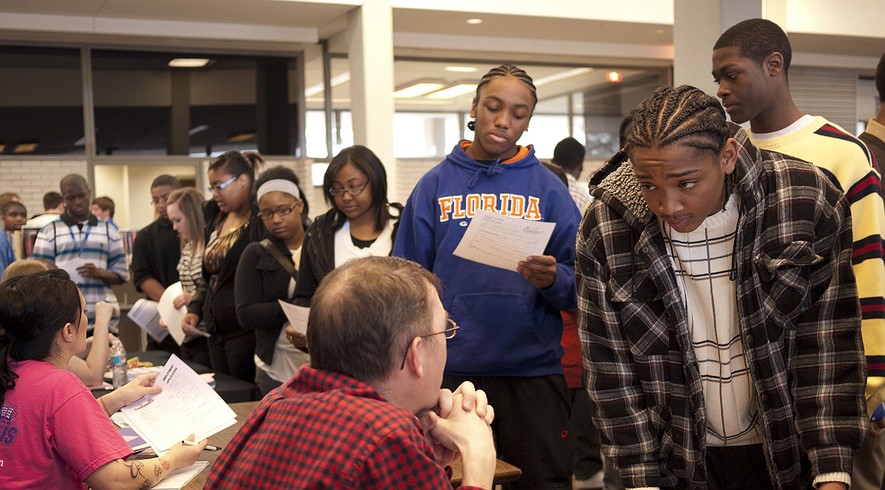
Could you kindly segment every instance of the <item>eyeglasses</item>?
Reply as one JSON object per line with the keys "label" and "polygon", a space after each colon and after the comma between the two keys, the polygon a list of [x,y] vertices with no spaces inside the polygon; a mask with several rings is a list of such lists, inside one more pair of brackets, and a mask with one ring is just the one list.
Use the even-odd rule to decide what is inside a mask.
{"label": "eyeglasses", "polygon": [[328,191],[333,198],[338,197],[342,197],[346,193],[352,196],[356,196],[362,193],[365,188],[369,183],[368,181],[361,186],[357,187],[353,187],[341,189],[330,188]]}
{"label": "eyeglasses", "polygon": [[[452,339],[456,335],[456,331],[460,328],[453,319],[447,319],[447,322],[451,325],[443,331],[417,336],[421,338],[425,338],[437,335],[444,334],[446,339]],[[404,369],[405,364],[408,352],[411,347],[411,340],[406,347],[403,357],[400,370]]]}
{"label": "eyeglasses", "polygon": [[276,210],[272,210],[266,209],[258,212],[257,214],[261,219],[266,221],[272,219],[274,215],[281,217],[281,218],[290,214],[291,214],[301,201],[297,200],[291,207],[284,207]]}
{"label": "eyeglasses", "polygon": [[231,178],[226,181],[219,184],[213,184],[208,187],[209,192],[212,193],[219,192],[227,187],[237,179],[240,176],[238,175]]}

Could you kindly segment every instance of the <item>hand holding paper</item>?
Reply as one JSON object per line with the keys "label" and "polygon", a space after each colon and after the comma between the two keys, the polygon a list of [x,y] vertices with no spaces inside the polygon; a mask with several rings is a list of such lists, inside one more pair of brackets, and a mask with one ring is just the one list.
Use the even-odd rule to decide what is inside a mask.
{"label": "hand holding paper", "polygon": [[531,256],[542,256],[557,223],[525,220],[501,215],[483,210],[477,210],[460,242],[454,251],[454,255],[483,264],[518,272],[518,264]]}
{"label": "hand holding paper", "polygon": [[552,285],[555,279],[556,271],[556,258],[552,256],[543,255],[541,256],[528,256],[525,261],[520,261],[517,266],[517,271],[521,273],[525,279],[537,288],[546,288]]}
{"label": "hand holding paper", "polygon": [[279,302],[287,319],[296,332],[306,336],[306,334],[310,308],[294,305],[279,299]]}
{"label": "hand holding paper", "polygon": [[136,402],[121,409],[122,414],[130,426],[151,445],[157,454],[162,456],[172,447],[178,445],[191,434],[196,434],[196,440],[200,441],[235,423],[236,415],[217,393],[213,390],[188,366],[176,356],[172,355],[158,376],[154,385],[163,389],[159,394],[147,396]]}

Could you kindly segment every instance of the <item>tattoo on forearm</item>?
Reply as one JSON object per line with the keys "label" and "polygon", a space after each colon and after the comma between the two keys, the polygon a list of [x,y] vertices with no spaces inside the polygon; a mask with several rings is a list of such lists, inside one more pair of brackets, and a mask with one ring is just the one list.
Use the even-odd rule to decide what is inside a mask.
{"label": "tattoo on forearm", "polygon": [[144,463],[137,461],[126,461],[122,463],[129,468],[130,476],[133,480],[138,478],[142,478],[144,480],[140,487],[142,489],[148,489],[153,486],[153,482],[145,476],[142,472],[143,466],[144,468]]}
{"label": "tattoo on forearm", "polygon": [[123,464],[128,467],[130,472],[130,476],[133,480],[140,476],[143,478],[145,478],[141,471],[145,464],[138,461],[127,461]]}

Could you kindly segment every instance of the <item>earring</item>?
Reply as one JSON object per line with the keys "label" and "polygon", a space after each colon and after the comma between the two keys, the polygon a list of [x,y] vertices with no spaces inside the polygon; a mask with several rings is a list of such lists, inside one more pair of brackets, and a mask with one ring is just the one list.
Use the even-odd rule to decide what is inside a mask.
{"label": "earring", "polygon": [[472,131],[475,131],[475,121],[472,120],[467,123],[467,128]]}

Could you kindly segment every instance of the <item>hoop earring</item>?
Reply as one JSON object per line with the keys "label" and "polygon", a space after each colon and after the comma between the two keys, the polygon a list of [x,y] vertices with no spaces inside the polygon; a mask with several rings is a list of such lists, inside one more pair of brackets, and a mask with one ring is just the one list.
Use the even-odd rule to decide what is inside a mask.
{"label": "hoop earring", "polygon": [[472,120],[467,123],[467,128],[472,131],[475,131],[475,121]]}

